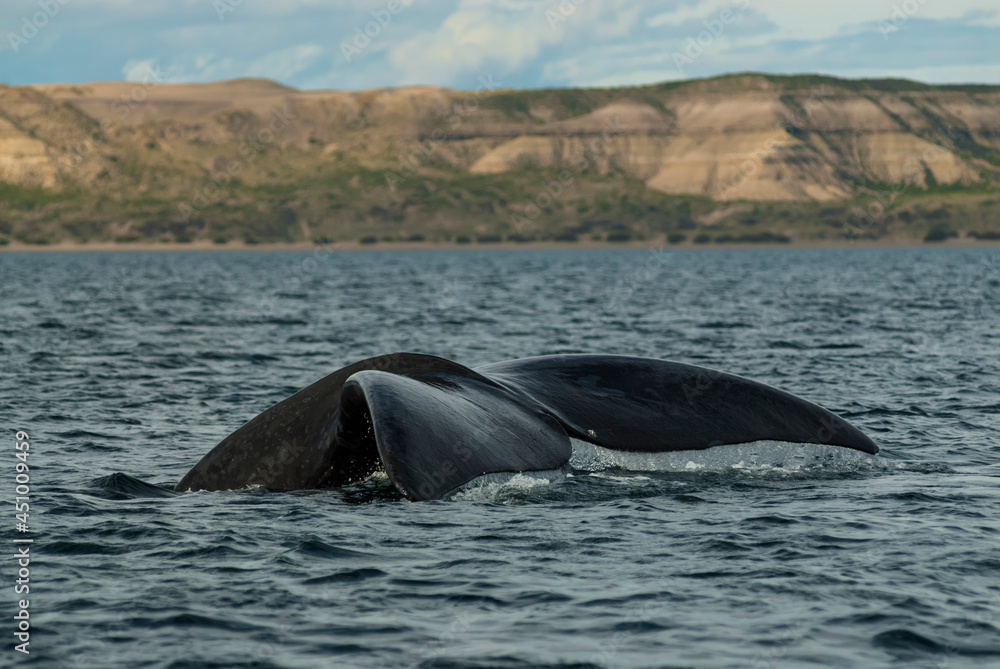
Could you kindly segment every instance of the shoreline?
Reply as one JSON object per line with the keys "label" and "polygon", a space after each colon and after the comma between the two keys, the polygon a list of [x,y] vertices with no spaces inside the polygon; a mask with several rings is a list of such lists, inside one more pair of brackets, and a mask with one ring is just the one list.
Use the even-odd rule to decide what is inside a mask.
{"label": "shoreline", "polygon": [[320,249],[327,252],[426,251],[456,250],[461,251],[562,250],[664,250],[803,249],[882,248],[1000,248],[1000,241],[982,240],[966,237],[936,242],[924,242],[922,238],[894,238],[874,240],[804,240],[787,243],[716,243],[696,244],[688,240],[678,244],[667,244],[663,237],[651,240],[616,242],[583,240],[576,242],[511,242],[459,244],[451,242],[380,242],[373,244],[362,244],[356,241],[325,244],[306,242],[247,244],[240,242],[217,244],[207,240],[187,243],[169,242],[103,242],[91,243],[61,242],[53,244],[27,244],[15,241],[0,247],[0,253],[80,252],[304,252]]}

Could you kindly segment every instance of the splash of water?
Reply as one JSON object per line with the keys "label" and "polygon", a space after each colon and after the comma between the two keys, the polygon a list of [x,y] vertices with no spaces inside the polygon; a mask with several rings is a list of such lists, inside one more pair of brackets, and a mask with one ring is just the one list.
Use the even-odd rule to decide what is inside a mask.
{"label": "splash of water", "polygon": [[880,466],[881,461],[871,455],[837,446],[771,441],[759,441],[742,444],[718,446],[706,450],[645,453],[612,450],[574,439],[572,457],[569,464],[573,469],[593,472],[614,469],[636,472],[724,471],[731,470],[799,472],[820,469],[838,469],[852,471]]}

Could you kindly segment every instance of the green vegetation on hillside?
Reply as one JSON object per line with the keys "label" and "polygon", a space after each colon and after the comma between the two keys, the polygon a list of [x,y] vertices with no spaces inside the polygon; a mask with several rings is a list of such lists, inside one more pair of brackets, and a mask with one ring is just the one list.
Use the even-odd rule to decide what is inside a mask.
{"label": "green vegetation on hillside", "polygon": [[[47,188],[0,182],[0,244],[115,241],[214,242],[382,241],[475,243],[594,240],[613,242],[662,239],[672,243],[782,243],[811,240],[908,238],[931,242],[963,237],[994,241],[1000,233],[1000,128],[986,128],[999,86],[937,86],[897,79],[843,79],[820,75],[741,74],[633,87],[426,93],[420,104],[360,92],[348,105],[343,100],[290,102],[292,125],[249,153],[244,150],[252,129],[266,127],[269,118],[240,107],[176,122],[172,117],[94,132],[96,121],[67,102],[55,102],[32,88],[9,88],[0,99],[0,111],[20,133],[21,146],[44,145],[25,163],[23,183],[47,183]],[[707,132],[699,159],[718,161],[704,170],[711,174],[728,160],[729,176],[689,196],[663,193],[646,168],[668,153],[682,132]],[[725,188],[771,169],[762,192],[797,197],[795,201],[719,201]],[[887,144],[866,144],[872,131],[846,132],[840,120],[858,109],[861,121],[878,117]],[[729,138],[742,131],[748,172],[732,174]],[[570,147],[590,146],[610,131],[613,138],[581,164],[569,161]],[[518,140],[517,148],[497,157],[500,173],[480,174],[475,162]],[[586,116],[619,101],[625,129],[607,131],[605,115]],[[725,102],[725,95],[749,92],[750,111]],[[48,158],[56,166],[46,182],[31,175]],[[910,151],[911,168],[878,160]],[[788,133],[787,145],[755,138],[775,131]],[[711,128],[699,124],[711,105],[721,105]],[[842,201],[803,201],[804,197],[826,198],[847,193]],[[961,100],[966,116],[948,109],[953,100]],[[983,117],[979,129],[966,118]],[[680,150],[670,161],[690,158]],[[902,171],[900,183],[885,182]],[[791,181],[801,187],[782,190]]]}
{"label": "green vegetation on hillside", "polygon": [[845,202],[715,202],[705,197],[673,196],[649,189],[640,181],[620,176],[584,172],[573,177],[554,198],[548,187],[559,179],[556,171],[524,167],[494,176],[435,170],[397,182],[391,192],[382,172],[357,166],[328,168],[299,183],[248,185],[234,180],[226,194],[186,218],[180,211],[181,200],[153,196],[111,198],[91,193],[57,194],[2,185],[5,209],[0,211],[0,240],[39,243],[55,241],[187,241],[199,239],[253,243],[307,241],[319,238],[330,241],[458,241],[568,241],[584,239],[612,241],[670,239],[675,243],[686,239],[752,243],[797,240],[877,239],[895,236],[922,238],[933,231],[976,233],[978,239],[989,240],[1000,234],[1000,201],[990,189],[949,187],[896,188],[872,182],[863,194]]}

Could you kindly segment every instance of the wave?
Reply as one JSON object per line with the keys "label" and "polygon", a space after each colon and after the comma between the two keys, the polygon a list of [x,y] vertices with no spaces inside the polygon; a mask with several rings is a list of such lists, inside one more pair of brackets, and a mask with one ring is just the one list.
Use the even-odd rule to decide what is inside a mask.
{"label": "wave", "polygon": [[[455,500],[513,504],[542,494],[554,484],[583,475],[595,476],[604,483],[619,486],[624,494],[630,489],[654,487],[657,481],[643,474],[651,473],[716,474],[735,473],[759,476],[816,475],[839,474],[907,467],[906,463],[888,464],[879,457],[836,446],[770,441],[760,441],[743,444],[718,446],[706,450],[646,453],[611,450],[572,438],[572,454],[569,464],[561,469],[549,471],[487,474],[476,478],[452,492],[447,498]],[[178,493],[119,472],[93,480],[90,485],[102,497],[113,499],[159,498],[176,497]],[[344,501],[365,503],[399,499],[398,495],[384,471],[377,471],[362,482],[338,490]],[[250,486],[239,491],[246,493],[267,493],[262,486]],[[301,491],[296,494],[314,494],[316,491]]]}
{"label": "wave", "polygon": [[[673,484],[664,489],[662,479],[647,474],[680,474],[689,475],[736,474],[762,477],[813,476],[839,475],[886,469],[889,465],[876,456],[835,446],[772,441],[760,441],[743,444],[718,446],[706,450],[646,453],[611,450],[572,438],[573,453],[568,465],[560,470],[537,472],[490,474],[478,477],[450,494],[449,499],[509,504],[532,498],[549,497],[555,485],[586,476],[605,486],[612,486],[625,495],[631,495],[639,489],[675,494]],[[599,492],[588,488],[584,491],[600,499],[607,496],[606,489]]]}
{"label": "wave", "polygon": [[882,466],[880,458],[862,452],[835,446],[772,441],[759,441],[743,444],[716,446],[705,450],[644,453],[612,450],[574,439],[572,457],[569,464],[575,469],[585,471],[601,471],[609,469],[618,469],[636,472],[724,471],[729,470],[797,472],[821,469],[857,470]]}
{"label": "wave", "polygon": [[179,494],[170,489],[151,484],[123,473],[119,472],[110,475],[98,478],[90,482],[90,487],[96,491],[100,497],[119,500],[145,498],[166,498],[175,497]]}

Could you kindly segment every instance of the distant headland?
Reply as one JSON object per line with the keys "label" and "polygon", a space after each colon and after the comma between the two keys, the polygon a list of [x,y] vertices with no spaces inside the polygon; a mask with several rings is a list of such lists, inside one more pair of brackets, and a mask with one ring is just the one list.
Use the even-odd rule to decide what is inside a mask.
{"label": "distant headland", "polygon": [[749,73],[636,87],[532,90],[501,89],[485,77],[476,91],[415,87],[348,92],[295,90],[270,81],[249,79],[203,84],[164,84],[152,72],[148,81],[0,87],[0,248],[298,248],[317,244],[341,249],[560,246],[807,246],[996,243],[1000,238],[1000,85],[932,85],[899,79],[851,80],[815,75],[780,76]]}

